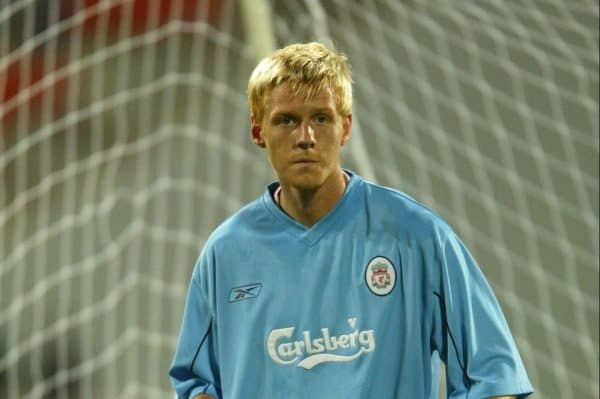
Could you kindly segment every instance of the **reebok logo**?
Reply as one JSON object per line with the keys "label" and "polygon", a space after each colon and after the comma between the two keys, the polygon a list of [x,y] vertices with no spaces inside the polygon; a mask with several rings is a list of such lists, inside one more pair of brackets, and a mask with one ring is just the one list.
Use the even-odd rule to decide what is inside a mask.
{"label": "reebok logo", "polygon": [[295,365],[308,370],[324,362],[351,362],[365,353],[372,352],[375,348],[375,337],[374,330],[365,330],[359,331],[356,327],[356,318],[349,318],[348,323],[352,331],[344,334],[332,335],[329,328],[321,328],[320,335],[313,336],[309,330],[302,331],[302,339],[292,339],[296,327],[289,327],[273,330],[269,333],[267,347],[269,357],[275,362],[282,365]]}
{"label": "reebok logo", "polygon": [[251,284],[233,288],[231,289],[228,302],[232,303],[247,299],[255,298],[259,295],[262,288],[262,283],[254,283],[256,284]]}

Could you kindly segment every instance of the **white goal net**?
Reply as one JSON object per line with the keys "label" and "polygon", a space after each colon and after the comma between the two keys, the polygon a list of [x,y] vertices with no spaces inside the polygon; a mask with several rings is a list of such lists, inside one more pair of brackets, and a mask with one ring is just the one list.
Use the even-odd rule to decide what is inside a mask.
{"label": "white goal net", "polygon": [[167,372],[176,343],[185,294],[193,264],[208,234],[228,215],[260,194],[273,176],[263,152],[250,142],[245,87],[257,56],[274,46],[320,39],[347,53],[353,68],[355,85],[354,134],[344,153],[344,165],[381,184],[398,188],[433,208],[452,224],[477,258],[501,302],[539,398],[598,398],[598,255],[598,132],[598,2],[569,0],[446,2],[419,0],[351,1],[145,0],[0,0],[0,398],[172,398]]}

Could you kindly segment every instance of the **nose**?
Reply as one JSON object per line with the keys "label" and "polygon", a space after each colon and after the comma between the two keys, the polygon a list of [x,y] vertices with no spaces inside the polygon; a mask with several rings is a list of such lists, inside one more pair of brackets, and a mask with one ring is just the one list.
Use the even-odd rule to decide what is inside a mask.
{"label": "nose", "polygon": [[313,148],[316,144],[314,127],[307,121],[301,122],[299,134],[297,140],[297,146],[303,149]]}

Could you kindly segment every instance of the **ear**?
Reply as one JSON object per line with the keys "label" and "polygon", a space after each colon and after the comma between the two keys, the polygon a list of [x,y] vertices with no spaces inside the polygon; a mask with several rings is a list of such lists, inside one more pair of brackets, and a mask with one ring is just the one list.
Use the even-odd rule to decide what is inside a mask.
{"label": "ear", "polygon": [[265,148],[265,144],[264,140],[262,136],[262,127],[255,117],[253,113],[251,116],[251,137],[253,142],[258,146],[262,148]]}
{"label": "ear", "polygon": [[343,117],[342,118],[342,129],[341,146],[345,145],[346,143],[350,138],[351,134],[352,118],[352,114],[349,114]]}

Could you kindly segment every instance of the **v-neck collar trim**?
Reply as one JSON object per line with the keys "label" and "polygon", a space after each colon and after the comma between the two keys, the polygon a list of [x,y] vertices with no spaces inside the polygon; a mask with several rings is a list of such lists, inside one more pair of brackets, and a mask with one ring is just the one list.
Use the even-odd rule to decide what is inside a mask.
{"label": "v-neck collar trim", "polygon": [[263,195],[263,203],[268,212],[275,218],[278,223],[282,225],[286,232],[305,243],[308,246],[314,246],[326,232],[339,221],[346,219],[342,216],[349,212],[351,203],[350,198],[355,195],[360,179],[354,172],[344,169],[344,170],[350,177],[343,195],[333,208],[315,224],[309,228],[287,215],[276,203],[273,197],[273,193],[279,185],[278,181],[268,185]]}

